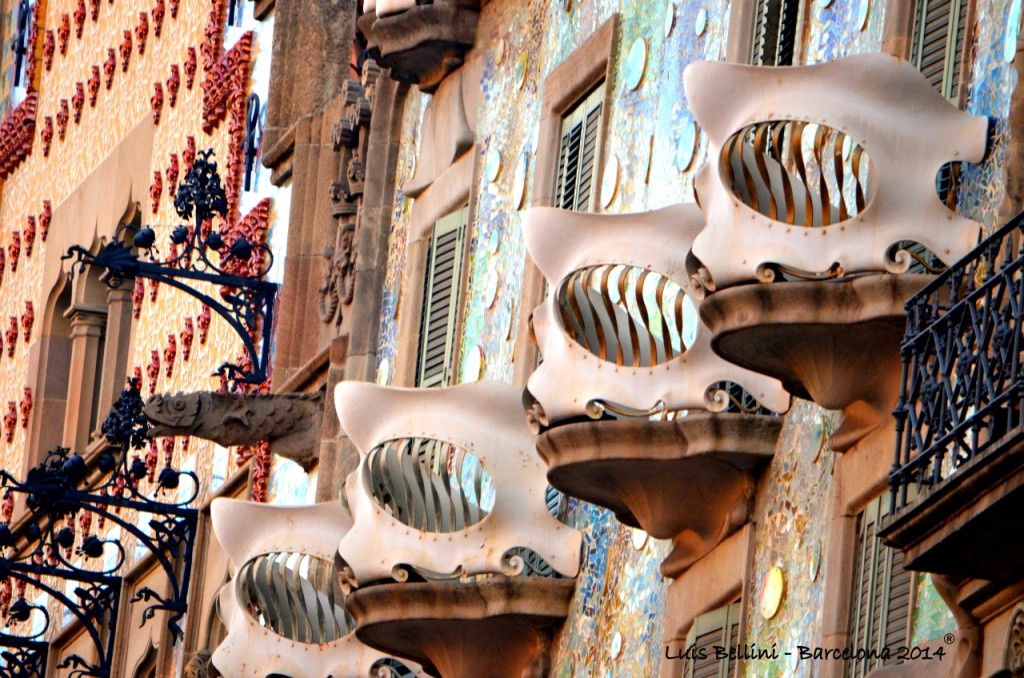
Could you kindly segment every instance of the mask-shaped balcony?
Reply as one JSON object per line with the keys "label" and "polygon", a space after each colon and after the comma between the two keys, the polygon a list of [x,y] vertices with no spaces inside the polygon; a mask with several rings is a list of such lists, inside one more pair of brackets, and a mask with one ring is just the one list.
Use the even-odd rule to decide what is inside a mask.
{"label": "mask-shaped balcony", "polygon": [[977,241],[981,225],[952,213],[936,194],[936,177],[947,163],[979,162],[986,150],[987,119],[959,111],[933,90],[923,76],[909,64],[882,53],[850,57],[822,65],[776,69],[700,62],[689,66],[684,77],[688,101],[708,139],[710,160],[700,171],[695,184],[708,225],[695,240],[689,270],[699,293],[705,296],[700,315],[712,330],[712,348],[731,362],[779,379],[790,393],[845,412],[845,420],[829,441],[833,449],[843,451],[889,418],[899,387],[899,343],[903,333],[904,303],[938,272],[968,252]]}
{"label": "mask-shaped balcony", "polygon": [[341,426],[360,453],[360,465],[347,479],[345,490],[355,523],[337,546],[343,584],[351,590],[347,603],[356,621],[356,636],[377,649],[419,662],[429,674],[455,678],[491,675],[498,665],[506,675],[520,675],[536,658],[567,613],[579,564],[582,535],[556,520],[547,510],[545,468],[535,453],[533,436],[522,420],[519,391],[506,383],[478,382],[445,389],[401,389],[344,381],[337,386],[335,398]]}
{"label": "mask-shaped balcony", "polygon": [[906,552],[906,567],[916,570],[996,582],[1017,580],[1024,566],[1024,546],[1018,536],[1024,529],[1024,428],[1020,398],[1024,390],[1021,325],[1024,320],[1024,290],[1021,285],[1024,256],[1021,237],[1024,216],[1019,215],[918,294],[908,304],[907,334],[903,347],[903,386],[896,410],[898,450],[889,483],[893,489],[893,511],[880,532],[887,543]]}
{"label": "mask-shaped balcony", "polygon": [[672,539],[674,548],[660,568],[663,574],[674,578],[746,522],[759,471],[770,460],[782,423],[770,414],[787,411],[790,399],[777,381],[730,364],[715,355],[690,299],[685,256],[704,221],[695,205],[679,205],[644,214],[598,215],[545,208],[532,209],[524,218],[524,234],[529,254],[549,283],[550,295],[533,313],[531,327],[544,359],[531,377],[524,398],[529,423],[538,436],[537,447],[548,466],[548,481],[563,492],[612,509],[623,524],[644,529],[655,538]]}
{"label": "mask-shaped balcony", "polygon": [[376,59],[390,70],[390,75],[397,80],[419,86],[423,91],[432,92],[447,75],[461,66],[467,52],[474,46],[480,9],[478,2],[460,2],[456,0],[436,0],[430,3],[423,3],[412,0],[363,0],[363,12],[358,22],[359,28],[367,40],[369,49]]}
{"label": "mask-shaped balcony", "polygon": [[303,507],[280,507],[219,498],[210,506],[214,532],[229,558],[231,579],[219,593],[219,611],[229,633],[213,655],[213,664],[223,676],[261,678],[268,675],[362,677],[370,675],[423,676],[420,666],[388,657],[356,640],[353,620],[344,608],[345,601],[336,574],[335,555],[337,545],[353,524],[347,511],[341,504],[321,504]]}

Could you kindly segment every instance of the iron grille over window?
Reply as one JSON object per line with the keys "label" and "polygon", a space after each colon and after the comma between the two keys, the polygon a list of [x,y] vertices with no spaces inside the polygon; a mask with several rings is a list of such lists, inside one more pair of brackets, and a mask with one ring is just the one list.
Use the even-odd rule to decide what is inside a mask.
{"label": "iron grille over window", "polygon": [[593,203],[593,180],[600,149],[600,136],[605,88],[602,84],[592,91],[588,96],[566,113],[563,119],[560,141],[555,206],[564,209],[579,211],[590,211]]}
{"label": "iron grille over window", "polygon": [[461,274],[464,241],[468,220],[468,206],[444,217],[435,224],[428,255],[418,359],[416,385],[421,387],[448,386],[451,379],[454,336],[457,313],[458,291]]}
{"label": "iron grille over window", "polygon": [[795,46],[799,5],[798,0],[759,0],[756,9],[751,61],[752,65],[769,66],[789,66],[793,64]]}
{"label": "iron grille over window", "polygon": [[894,653],[888,661],[879,656],[850,660],[846,666],[846,675],[852,678],[865,676],[877,667],[898,662],[894,649],[907,643],[908,637],[911,590],[913,582],[912,573],[903,568],[904,556],[901,551],[885,546],[876,534],[879,520],[888,514],[888,497],[881,497],[869,504],[860,516],[854,564],[854,573],[848,646],[869,651],[890,648]]}

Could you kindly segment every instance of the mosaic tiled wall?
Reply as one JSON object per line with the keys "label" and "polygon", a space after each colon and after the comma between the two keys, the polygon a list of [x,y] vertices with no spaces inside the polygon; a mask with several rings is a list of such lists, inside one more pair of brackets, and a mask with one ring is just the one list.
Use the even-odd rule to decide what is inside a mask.
{"label": "mosaic tiled wall", "polygon": [[[520,229],[521,214],[512,203],[514,171],[521,154],[529,160],[524,204],[529,204],[538,150],[537,126],[544,78],[615,11],[622,16],[609,89],[608,131],[603,148],[603,165],[616,159],[621,171],[613,199],[599,209],[619,213],[646,210],[693,199],[693,172],[705,161],[706,143],[700,135],[690,144],[691,117],[682,88],[682,71],[692,60],[724,60],[730,17],[729,3],[582,0],[576,2],[539,3],[491,2],[483,10],[476,43],[484,62],[476,153],[478,170],[491,152],[501,155],[501,171],[492,182],[479,171],[475,185],[475,218],[470,228],[469,292],[462,309],[459,380],[510,379],[525,256]],[[756,511],[755,560],[759,565],[745,594],[755,601],[768,568],[779,564],[786,572],[786,598],[778,615],[767,621],[751,606],[746,622],[749,643],[790,646],[817,640],[823,612],[823,574],[828,555],[824,551],[833,455],[821,443],[838,416],[798,401],[789,415]],[[584,532],[589,556],[553,663],[557,676],[656,675],[660,664],[659,643],[666,584],[656,572],[665,547],[652,542],[636,549],[632,534],[605,511],[575,501],[569,517]],[[960,200],[960,210],[992,227],[1003,195],[1001,166],[1005,152],[1006,118],[1016,75],[1004,57],[1010,0],[979,0],[967,110],[997,118],[994,150],[987,163],[966,170]],[[881,48],[886,3],[876,0],[834,0],[806,3],[798,49],[801,62],[817,63]],[[397,343],[397,315],[420,312],[400,304],[399,290],[406,249],[409,201],[398,193],[391,236],[377,381],[390,384]],[[929,582],[920,581],[913,638],[931,638],[952,628],[952,619]],[[413,94],[405,112],[400,163],[400,183],[412,174],[425,96]],[[749,662],[745,672],[751,676],[812,675],[812,668],[779,662]],[[629,55],[640,38],[646,42],[647,56],[640,85],[632,90],[625,85],[635,66]]]}

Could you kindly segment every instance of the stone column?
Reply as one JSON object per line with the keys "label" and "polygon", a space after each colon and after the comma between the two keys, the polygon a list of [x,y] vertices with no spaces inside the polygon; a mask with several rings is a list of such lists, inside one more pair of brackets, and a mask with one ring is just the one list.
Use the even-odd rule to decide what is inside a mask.
{"label": "stone column", "polygon": [[[112,406],[126,386],[126,372],[131,347],[132,329],[132,292],[134,281],[129,278],[121,287],[109,290],[107,295],[108,305],[105,329],[105,343],[99,380],[100,386],[97,396],[97,410],[101,419]],[[96,429],[103,421],[96,421]]]}
{"label": "stone column", "polygon": [[68,384],[68,398],[66,407],[62,445],[82,455],[88,446],[93,425],[93,414],[96,403],[101,344],[107,322],[105,314],[71,308],[68,314],[71,324],[72,348]]}

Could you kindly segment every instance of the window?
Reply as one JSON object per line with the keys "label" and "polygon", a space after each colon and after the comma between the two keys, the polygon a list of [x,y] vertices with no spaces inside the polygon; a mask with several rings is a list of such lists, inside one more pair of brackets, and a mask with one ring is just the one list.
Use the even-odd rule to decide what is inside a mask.
{"label": "window", "polygon": [[738,647],[739,639],[740,615],[741,604],[737,602],[696,617],[688,635],[686,645],[686,659],[684,660],[682,674],[683,678],[726,678],[732,675],[736,662],[727,658],[719,659],[716,647],[727,653],[732,648]]}
{"label": "window", "polygon": [[911,61],[925,76],[934,88],[955,105],[959,104],[959,87],[966,37],[966,20],[969,0],[916,0],[911,48]]}
{"label": "window", "polygon": [[[911,592],[913,581],[911,573],[903,568],[904,557],[902,552],[884,545],[876,534],[879,519],[888,514],[889,496],[884,495],[868,505],[860,516],[855,554],[853,586],[851,602],[851,615],[848,631],[849,647],[880,651],[884,648],[894,648],[907,644],[909,632]],[[897,663],[895,655],[886,662],[880,657],[852,660],[847,663],[846,675],[852,677],[866,676],[871,670],[885,664]]]}
{"label": "window", "polygon": [[591,211],[593,203],[593,179],[597,160],[600,150],[600,135],[605,87],[601,84],[564,115],[561,128],[555,196],[555,206],[563,209],[579,211]]}
{"label": "window", "polygon": [[796,37],[799,0],[758,0],[754,17],[755,22],[753,34],[751,64],[761,66],[788,66],[793,65]]}
{"label": "window", "polygon": [[424,296],[415,386],[421,387],[448,386],[452,377],[454,340],[464,243],[468,220],[468,206],[461,209],[438,220],[434,227],[429,246],[424,287]]}

